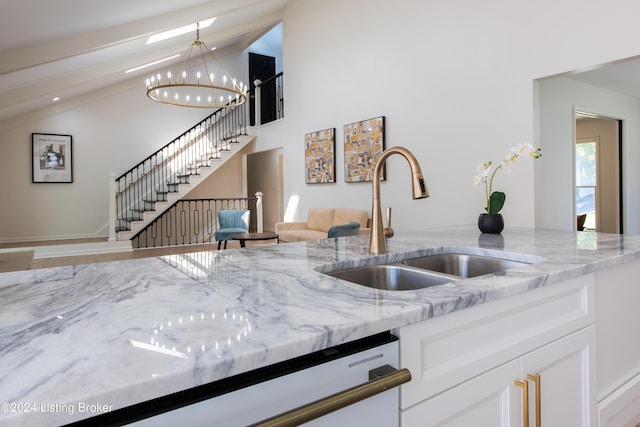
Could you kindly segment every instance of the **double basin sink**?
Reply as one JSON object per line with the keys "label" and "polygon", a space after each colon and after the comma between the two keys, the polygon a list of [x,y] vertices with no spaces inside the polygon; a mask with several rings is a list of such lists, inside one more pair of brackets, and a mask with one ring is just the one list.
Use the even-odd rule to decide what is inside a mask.
{"label": "double basin sink", "polygon": [[365,286],[377,289],[400,291],[420,289],[487,274],[497,273],[530,264],[529,262],[511,260],[494,257],[457,253],[442,253],[407,259],[398,262],[345,269],[324,273],[334,277]]}

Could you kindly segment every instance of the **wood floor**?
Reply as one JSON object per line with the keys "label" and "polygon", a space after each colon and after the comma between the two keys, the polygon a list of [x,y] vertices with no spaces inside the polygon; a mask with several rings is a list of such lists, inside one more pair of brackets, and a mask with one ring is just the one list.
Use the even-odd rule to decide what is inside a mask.
{"label": "wood floor", "polygon": [[[48,258],[34,259],[34,251],[26,248],[37,246],[60,244],[87,243],[93,241],[104,241],[104,239],[97,240],[93,239],[89,240],[85,239],[79,241],[55,241],[20,243],[0,243],[0,249],[14,249],[10,252],[0,253],[0,272],[5,272],[84,264],[151,257],[192,252],[217,250],[217,243],[144,249],[136,249],[132,251],[112,253],[70,256],[64,256]],[[259,241],[255,242],[247,242],[247,247],[274,243]],[[240,248],[238,241],[229,241],[227,249]],[[26,250],[19,250],[22,246]]]}

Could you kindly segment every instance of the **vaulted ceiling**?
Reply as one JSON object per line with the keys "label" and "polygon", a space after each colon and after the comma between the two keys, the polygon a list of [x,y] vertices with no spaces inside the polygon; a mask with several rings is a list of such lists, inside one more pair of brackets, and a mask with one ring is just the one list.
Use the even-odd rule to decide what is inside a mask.
{"label": "vaulted ceiling", "polygon": [[[184,51],[193,38],[193,33],[149,45],[145,44],[150,35],[214,17],[218,17],[212,26],[201,31],[201,38],[209,47],[245,49],[281,19],[282,9],[290,0],[111,0],[107,2],[80,0],[0,0],[0,121],[33,110],[51,105],[54,96],[66,100],[132,78],[143,78],[149,73],[148,69],[127,74],[123,71]],[[565,75],[570,78],[640,97],[640,61],[625,61],[582,73]]]}
{"label": "vaulted ceiling", "polygon": [[616,92],[623,93],[631,96],[640,97],[640,60],[636,58],[616,62],[578,73],[568,74],[566,77]]}
{"label": "vaulted ceiling", "polygon": [[1,13],[0,20],[0,120],[50,105],[54,96],[65,100],[132,78],[143,78],[150,69],[125,74],[126,70],[182,52],[194,39],[194,33],[147,45],[148,36],[210,18],[217,17],[212,26],[200,31],[200,37],[209,47],[243,49],[250,45],[280,20],[282,8],[291,0],[111,0],[107,2],[78,0],[30,0],[26,1],[0,0]]}

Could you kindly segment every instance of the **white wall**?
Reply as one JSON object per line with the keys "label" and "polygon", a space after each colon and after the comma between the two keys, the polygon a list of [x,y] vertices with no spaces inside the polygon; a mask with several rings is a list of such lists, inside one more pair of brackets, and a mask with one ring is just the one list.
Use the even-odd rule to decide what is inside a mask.
{"label": "white wall", "polygon": [[[261,129],[256,151],[284,146],[285,178],[285,203],[290,196],[300,195],[297,217],[304,218],[310,206],[340,206],[370,209],[371,191],[370,184],[345,184],[342,168],[338,167],[336,184],[304,185],[303,134],[331,127],[337,129],[337,165],[342,164],[343,125],[383,114],[387,119],[387,146],[402,145],[414,152],[421,164],[431,198],[411,202],[409,171],[404,160],[395,155],[388,160],[388,180],[382,184],[382,204],[394,207],[394,229],[420,229],[436,225],[474,222],[484,206],[483,191],[471,184],[477,163],[501,159],[512,144],[533,140],[544,148],[544,157],[535,166],[555,173],[554,162],[566,169],[569,159],[561,149],[556,157],[554,143],[541,137],[533,80],[573,70],[579,70],[640,54],[639,2],[631,0],[586,3],[580,0],[488,1],[463,0],[449,1],[398,0],[392,4],[383,0],[294,0],[287,8],[283,17],[285,92],[285,120]],[[176,135],[193,123],[189,113],[151,104],[135,84],[122,93],[108,93],[104,107],[91,103],[11,128],[0,126],[0,146],[5,160],[0,179],[16,184],[2,186],[3,203],[0,239],[36,236],[94,234],[106,223],[105,196],[99,194],[103,176],[112,171],[119,172],[134,164],[160,134]],[[508,194],[504,211],[507,228],[522,224],[566,228],[564,221],[553,217],[562,207],[564,180],[552,188],[543,177],[534,209],[534,163],[521,163],[513,175],[498,177],[497,186]],[[30,132],[73,133],[76,152],[76,183],[67,186],[30,184]],[[638,211],[638,202],[628,199],[628,212]],[[116,160],[122,151],[132,152],[126,161]],[[86,213],[71,213],[78,204]],[[629,225],[628,232],[637,232],[639,227]],[[597,32],[589,23],[598,22]]]}
{"label": "white wall", "polygon": [[640,160],[640,99],[561,77],[539,81],[540,125],[540,138],[544,145],[544,161],[537,164],[536,177],[536,222],[539,227],[569,230],[573,230],[575,226],[574,190],[575,110],[600,114],[604,116],[623,120],[623,199],[624,233],[640,234],[640,218],[635,214],[640,208],[640,195],[638,191],[640,184],[640,171],[636,166]]}
{"label": "white wall", "polygon": [[[487,160],[500,161],[511,146],[526,140],[543,146],[544,156],[538,162],[570,168],[570,157],[555,158],[554,142],[538,138],[533,80],[640,54],[640,30],[635,21],[640,4],[631,0],[614,0],[605,7],[576,0],[523,2],[496,0],[481,3],[473,0],[447,1],[400,0],[392,4],[382,0],[301,0],[288,5],[284,18],[285,124],[263,130],[259,143],[275,146],[284,145],[286,198],[300,195],[297,218],[305,218],[309,206],[340,206],[370,209],[371,184],[345,184],[343,170],[338,166],[336,184],[304,184],[303,134],[331,127],[337,128],[337,166],[343,163],[343,125],[383,114],[387,119],[386,146],[403,145],[412,150],[421,163],[431,198],[411,202],[409,171],[404,160],[395,155],[388,160],[388,180],[382,184],[382,205],[394,207],[394,229],[420,229],[435,225],[475,222],[484,205],[482,189],[471,185],[476,165]],[[506,227],[535,224],[533,161],[517,164],[515,174],[497,178],[496,187],[507,192]],[[548,187],[538,197],[540,209],[553,216],[557,206],[550,203],[558,189]],[[563,228],[562,224],[539,215],[540,225]],[[598,22],[598,32],[584,22]]]}

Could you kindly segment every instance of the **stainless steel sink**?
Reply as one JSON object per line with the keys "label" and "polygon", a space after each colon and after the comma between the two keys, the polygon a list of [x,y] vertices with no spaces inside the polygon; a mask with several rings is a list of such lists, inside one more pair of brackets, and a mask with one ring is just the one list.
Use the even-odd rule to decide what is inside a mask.
{"label": "stainless steel sink", "polygon": [[467,278],[496,273],[542,261],[542,259],[529,262],[523,261],[517,261],[487,256],[456,253],[443,253],[412,258],[392,263],[365,266],[333,271],[325,274],[354,283],[377,289],[392,290],[396,291],[421,289],[444,284]]}
{"label": "stainless steel sink", "polygon": [[376,289],[393,290],[399,291],[420,289],[443,284],[458,280],[458,278],[448,276],[434,272],[412,268],[398,264],[382,264],[335,271],[326,273],[331,276],[358,284]]}
{"label": "stainless steel sink", "polygon": [[445,253],[404,260],[403,264],[421,269],[443,273],[466,278],[474,277],[486,274],[501,272],[514,268],[528,265],[528,263],[503,259],[473,255],[453,253]]}

